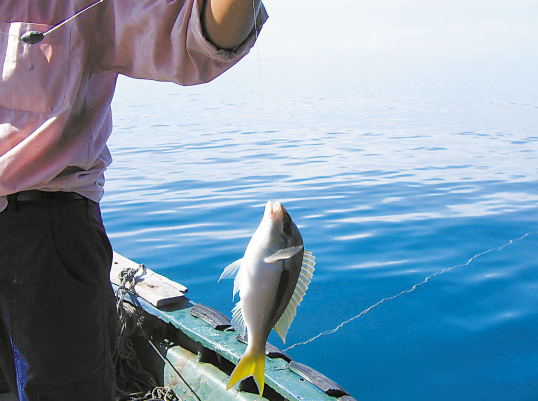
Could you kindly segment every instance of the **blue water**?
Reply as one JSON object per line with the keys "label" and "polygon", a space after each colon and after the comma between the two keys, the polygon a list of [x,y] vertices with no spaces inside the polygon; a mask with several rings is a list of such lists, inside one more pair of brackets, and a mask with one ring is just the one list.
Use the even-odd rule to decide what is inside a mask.
{"label": "blue water", "polygon": [[273,333],[268,341],[281,348],[303,342],[356,316],[379,301],[396,295],[446,268],[413,291],[385,301],[334,332],[288,350],[291,356],[335,380],[358,400],[538,400],[538,126],[537,73],[507,74],[500,67],[489,70],[397,71],[382,75],[374,60],[348,65],[335,61],[319,66],[306,61],[260,60],[254,55],[209,85],[185,88],[170,84],[120,79],[114,105],[114,132],[109,144],[115,161],[107,172],[106,194],[102,202],[104,220],[115,250],[189,287],[189,297],[231,316],[232,281],[216,282],[224,266],[241,257],[249,239],[259,223],[266,200],[281,200],[300,229],[307,249],[318,258],[314,278],[284,344]]}

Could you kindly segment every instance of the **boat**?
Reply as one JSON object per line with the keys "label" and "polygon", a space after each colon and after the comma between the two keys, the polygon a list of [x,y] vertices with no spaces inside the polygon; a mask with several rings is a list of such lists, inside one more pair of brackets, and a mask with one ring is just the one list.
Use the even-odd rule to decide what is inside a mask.
{"label": "boat", "polygon": [[[262,397],[258,393],[257,386],[252,378],[248,378],[229,390],[226,389],[229,377],[245,351],[247,339],[235,332],[228,317],[205,305],[187,299],[187,288],[115,252],[111,274],[111,281],[117,297],[121,328],[118,355],[116,363],[119,394],[117,400],[144,400],[148,399],[213,401],[240,400],[264,400],[277,401],[290,400],[355,401],[351,395],[332,380],[311,368],[293,359],[283,351],[267,342],[266,350],[265,385]],[[6,394],[0,396],[0,401],[13,400]],[[161,395],[154,395],[157,388]]]}

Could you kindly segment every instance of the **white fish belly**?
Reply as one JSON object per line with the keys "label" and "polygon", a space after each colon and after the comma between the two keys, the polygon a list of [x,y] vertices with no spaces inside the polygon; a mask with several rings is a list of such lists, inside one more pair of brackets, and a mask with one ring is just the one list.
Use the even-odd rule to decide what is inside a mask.
{"label": "white fish belly", "polygon": [[267,338],[272,328],[270,323],[274,320],[274,316],[276,309],[275,305],[278,301],[276,299],[282,268],[282,263],[278,263],[270,265],[264,263],[254,273],[254,275],[249,274],[245,277],[240,290],[241,306],[248,333],[249,345],[256,347],[264,346]]}

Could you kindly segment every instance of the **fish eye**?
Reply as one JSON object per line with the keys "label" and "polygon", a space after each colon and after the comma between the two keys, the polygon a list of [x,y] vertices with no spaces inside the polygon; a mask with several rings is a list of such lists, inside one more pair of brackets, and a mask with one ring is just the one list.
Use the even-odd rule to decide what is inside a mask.
{"label": "fish eye", "polygon": [[287,211],[284,211],[283,226],[283,232],[287,234],[291,234],[292,232],[292,220]]}

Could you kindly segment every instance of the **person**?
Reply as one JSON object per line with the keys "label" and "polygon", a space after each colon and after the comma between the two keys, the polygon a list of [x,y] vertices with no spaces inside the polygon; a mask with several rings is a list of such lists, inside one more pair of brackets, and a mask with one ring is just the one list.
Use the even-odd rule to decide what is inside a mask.
{"label": "person", "polygon": [[[38,401],[106,401],[114,399],[115,379],[113,360],[117,331],[114,296],[109,280],[112,252],[102,221],[98,203],[103,195],[104,171],[112,161],[106,143],[112,129],[111,103],[118,74],[139,78],[193,85],[210,81],[238,62],[252,47],[268,14],[259,0],[100,0],[92,7],[92,0],[5,0],[0,3],[0,52],[1,56],[0,107],[0,367],[12,390],[21,400]],[[26,43],[21,37],[35,30],[42,37],[34,43]],[[88,10],[61,24],[88,6]]]}

